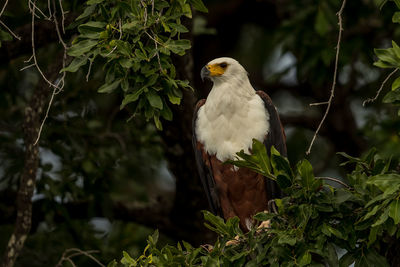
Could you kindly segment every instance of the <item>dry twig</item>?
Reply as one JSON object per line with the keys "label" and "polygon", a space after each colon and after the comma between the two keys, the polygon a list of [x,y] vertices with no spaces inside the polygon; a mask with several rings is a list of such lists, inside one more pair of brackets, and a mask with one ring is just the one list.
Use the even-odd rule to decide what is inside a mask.
{"label": "dry twig", "polygon": [[343,29],[342,17],[342,13],[344,9],[347,0],[343,0],[340,10],[337,12],[339,29],[338,35],[338,39],[336,49],[335,67],[334,69],[333,80],[331,89],[331,93],[328,102],[310,104],[310,106],[317,105],[327,104],[327,108],[326,109],[323,117],[316,131],[315,132],[306,154],[310,154],[311,150],[311,149],[318,134],[329,112],[334,96],[337,77],[338,61],[339,57],[340,47]]}
{"label": "dry twig", "polygon": [[388,80],[389,80],[392,75],[398,71],[398,68],[397,68],[389,74],[382,83],[374,98],[370,98],[365,100],[364,102],[363,100],[363,106],[364,106],[369,103],[374,103],[372,102],[376,101],[380,94],[384,86]]}
{"label": "dry twig", "polygon": [[315,177],[315,179],[328,180],[338,183],[342,185],[348,189],[350,189],[350,186],[345,183],[342,181],[336,178],[328,177]]}
{"label": "dry twig", "polygon": [[59,261],[55,267],[61,267],[63,262],[66,261],[67,261],[72,264],[71,265],[75,267],[76,266],[74,262],[73,263],[72,258],[78,256],[83,255],[88,257],[100,266],[105,267],[105,265],[103,264],[92,255],[90,254],[97,253],[100,251],[93,250],[87,251],[83,251],[77,248],[69,248],[71,249],[66,249],[62,255],[61,259]]}

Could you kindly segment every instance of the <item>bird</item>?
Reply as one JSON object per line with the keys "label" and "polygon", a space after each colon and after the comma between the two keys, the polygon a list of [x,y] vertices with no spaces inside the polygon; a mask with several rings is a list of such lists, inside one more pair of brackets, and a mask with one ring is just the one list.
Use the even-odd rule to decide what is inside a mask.
{"label": "bird", "polygon": [[266,146],[268,153],[273,145],[283,156],[287,156],[286,137],[276,108],[273,104],[271,99],[263,90],[256,91],[251,84],[246,70],[239,62],[232,58],[222,56],[211,61],[202,68],[200,73],[202,80],[209,79],[214,84],[206,99],[199,100],[194,109],[192,124],[192,141],[199,175],[212,212],[227,220],[235,216],[240,219],[239,225],[242,230],[247,232],[254,226],[253,215],[268,210],[268,201],[281,197],[281,192],[276,182],[261,175],[245,167],[237,167],[225,162],[236,158],[236,153],[242,150],[250,154],[253,138],[260,141]]}

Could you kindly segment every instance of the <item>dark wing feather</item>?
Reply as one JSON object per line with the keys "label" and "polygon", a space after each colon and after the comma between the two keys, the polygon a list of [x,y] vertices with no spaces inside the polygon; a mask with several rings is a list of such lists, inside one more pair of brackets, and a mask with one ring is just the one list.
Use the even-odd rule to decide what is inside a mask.
{"label": "dark wing feather", "polygon": [[[264,141],[264,144],[266,147],[269,154],[272,146],[273,146],[279,151],[282,156],[287,157],[286,141],[286,137],[277,111],[270,98],[265,92],[261,91],[255,92],[259,95],[264,102],[266,110],[268,111],[270,118],[269,122],[270,124],[270,130],[267,135]],[[276,182],[270,179],[267,179],[266,187],[267,191],[267,195],[269,200],[276,198],[281,198],[281,192]]]}
{"label": "dark wing feather", "polygon": [[197,167],[201,181],[203,185],[211,210],[215,214],[221,216],[223,215],[222,210],[219,199],[217,194],[217,190],[213,176],[213,174],[209,160],[209,158],[202,145],[198,142],[195,131],[196,129],[197,114],[200,107],[205,104],[205,99],[201,99],[196,105],[193,116],[192,123],[192,142],[196,160]]}

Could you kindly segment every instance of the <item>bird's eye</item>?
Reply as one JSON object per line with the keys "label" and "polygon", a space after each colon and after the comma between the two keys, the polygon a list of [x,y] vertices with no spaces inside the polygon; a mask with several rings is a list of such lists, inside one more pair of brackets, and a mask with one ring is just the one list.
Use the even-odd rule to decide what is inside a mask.
{"label": "bird's eye", "polygon": [[228,63],[224,62],[219,64],[221,68],[224,68],[224,70],[227,66],[227,64]]}

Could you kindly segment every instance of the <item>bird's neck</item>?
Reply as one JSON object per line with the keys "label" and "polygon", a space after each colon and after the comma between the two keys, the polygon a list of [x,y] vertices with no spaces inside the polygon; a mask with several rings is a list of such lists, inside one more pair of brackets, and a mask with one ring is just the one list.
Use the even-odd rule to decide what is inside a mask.
{"label": "bird's neck", "polygon": [[250,100],[255,94],[255,91],[251,85],[247,75],[240,77],[230,77],[215,79],[212,89],[208,96],[207,100],[211,100],[211,98],[213,102],[231,102],[237,100],[241,102]]}

